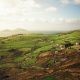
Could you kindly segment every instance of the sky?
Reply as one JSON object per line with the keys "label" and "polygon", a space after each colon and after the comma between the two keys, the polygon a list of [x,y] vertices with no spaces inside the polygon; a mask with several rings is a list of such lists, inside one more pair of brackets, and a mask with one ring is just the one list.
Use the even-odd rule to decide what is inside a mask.
{"label": "sky", "polygon": [[0,0],[0,30],[8,29],[12,29],[21,28],[26,29],[31,31],[35,30],[34,31],[38,30],[37,31],[41,30],[39,31],[54,31],[69,30],[73,30],[80,29],[80,0]]}

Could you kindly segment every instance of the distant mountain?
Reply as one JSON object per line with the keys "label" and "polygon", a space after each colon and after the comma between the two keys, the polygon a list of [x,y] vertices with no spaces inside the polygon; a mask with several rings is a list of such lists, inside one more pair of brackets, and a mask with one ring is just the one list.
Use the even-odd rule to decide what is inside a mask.
{"label": "distant mountain", "polygon": [[30,32],[24,29],[19,29],[11,30],[5,29],[7,30],[0,31],[0,37],[5,37],[18,34],[30,34]]}

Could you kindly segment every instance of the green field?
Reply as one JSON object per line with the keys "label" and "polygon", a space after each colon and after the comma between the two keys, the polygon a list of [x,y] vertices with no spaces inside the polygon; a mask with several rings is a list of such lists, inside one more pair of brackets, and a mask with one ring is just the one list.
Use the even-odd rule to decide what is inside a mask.
{"label": "green field", "polygon": [[[80,46],[76,46],[76,43],[80,43],[80,31],[78,30],[76,31],[62,33],[52,34],[37,34],[21,35],[15,35],[7,37],[1,37],[0,40],[0,67],[1,71],[5,71],[5,69],[9,69],[10,67],[11,71],[14,67],[16,70],[14,71],[17,71],[21,73],[23,71],[28,69],[28,70],[33,68],[35,71],[36,72],[37,70],[41,70],[45,69],[44,70],[48,68],[54,68],[55,66],[55,64],[60,63],[60,60],[64,58],[60,57],[62,58],[56,57],[57,58],[46,57],[46,58],[42,56],[44,58],[40,59],[38,58],[40,54],[47,52],[52,52],[54,56],[54,52],[57,51],[60,53],[61,49],[59,46],[61,45],[65,46],[67,44],[71,44],[69,45],[73,44],[72,45],[70,48],[69,46],[63,50],[65,55],[76,52],[78,52],[80,48]],[[55,78],[51,76],[47,76],[49,77],[44,77],[43,80],[55,80]],[[78,60],[75,56],[73,57],[70,56],[69,58],[71,61],[76,60]],[[53,61],[56,60],[56,62]],[[1,77],[0,79],[2,80]],[[38,79],[33,79],[36,80]]]}
{"label": "green field", "polygon": [[[64,45],[66,41],[71,42],[69,43],[75,44],[76,42],[80,42],[80,31],[75,31],[67,33],[53,34],[46,35],[44,34],[38,34],[22,35],[16,35],[8,37],[2,38],[0,38],[0,57],[1,55],[4,59],[5,57],[5,60],[0,60],[0,67],[4,67],[7,66],[7,62],[9,62],[8,60],[6,63],[7,58],[9,58],[7,59],[11,61],[10,62],[15,64],[20,63],[21,68],[22,67],[25,67],[30,66],[35,64],[36,58],[40,53],[52,50],[59,50],[56,48],[56,44]],[[13,49],[16,51],[9,51]],[[15,54],[16,53],[18,54]]]}

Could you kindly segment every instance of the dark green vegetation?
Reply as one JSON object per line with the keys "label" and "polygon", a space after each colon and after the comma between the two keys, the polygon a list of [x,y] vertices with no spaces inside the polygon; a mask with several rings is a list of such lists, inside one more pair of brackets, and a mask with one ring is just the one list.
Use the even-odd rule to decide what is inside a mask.
{"label": "dark green vegetation", "polygon": [[53,77],[49,76],[45,77],[44,76],[43,80],[57,80]]}
{"label": "dark green vegetation", "polygon": [[[46,52],[51,53],[51,56],[55,54],[53,53],[61,53],[68,54],[76,52],[76,53],[79,52],[80,46],[79,47],[80,43],[80,31],[71,31],[73,32],[64,33],[44,35],[46,34],[37,34],[21,35],[15,35],[13,36],[0,38],[0,71],[4,72],[11,71],[8,69],[14,70],[10,72],[12,72],[12,75],[10,75],[11,76],[13,76],[13,72],[15,72],[17,75],[19,72],[22,73],[25,71],[23,70],[31,70],[32,74],[38,72],[36,71],[40,70],[44,72],[43,70],[48,68],[51,69],[55,67],[55,63],[59,62],[62,59],[59,57],[50,57],[49,54],[45,53]],[[45,78],[44,76],[43,80],[56,80],[54,79],[52,78],[54,77],[49,77]],[[7,80],[5,79],[9,77],[9,74],[8,76],[2,77],[3,76],[0,76],[1,78],[0,80]],[[72,58],[69,60],[73,60],[75,58],[76,61],[78,59],[74,57],[70,57]],[[44,54],[49,55],[45,58]],[[68,58],[62,58],[63,61]],[[25,80],[23,77],[23,79],[16,79],[19,80]],[[40,80],[38,79],[34,78],[36,79],[34,80]],[[11,79],[9,80],[13,80],[15,79]],[[31,80],[29,79],[25,79],[27,80]],[[43,54],[40,56],[38,55]],[[0,73],[0,75],[3,74],[1,73]],[[70,58],[69,56],[68,59]],[[5,73],[8,74],[10,73]],[[62,79],[65,80],[67,79]],[[61,51],[62,49],[62,53]],[[41,60],[43,61],[40,61]],[[24,75],[25,77],[25,74]]]}

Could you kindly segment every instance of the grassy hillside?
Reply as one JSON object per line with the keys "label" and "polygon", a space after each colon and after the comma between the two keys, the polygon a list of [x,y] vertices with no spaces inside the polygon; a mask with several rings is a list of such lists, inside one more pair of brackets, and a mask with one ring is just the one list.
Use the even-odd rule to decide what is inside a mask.
{"label": "grassy hillside", "polygon": [[[8,50],[14,49],[19,51],[20,52],[21,50],[21,54],[18,56],[14,57],[13,61],[17,61],[21,60],[20,61],[26,57],[28,56],[33,57],[33,59],[37,57],[36,56],[42,52],[48,51],[52,49],[56,50],[55,49],[57,43],[58,44],[62,45],[60,44],[64,45],[66,41],[68,41],[72,43],[73,44],[77,43],[75,42],[80,42],[80,31],[72,31],[74,32],[64,33],[57,34],[53,35],[55,34],[47,35],[40,34],[26,35],[16,35],[0,39],[0,56],[1,56],[5,57],[6,55],[6,57],[10,55],[15,55],[13,56],[17,55],[13,53],[16,51],[11,52]],[[32,61],[32,57],[31,60],[27,62],[30,62],[28,63],[32,62]]]}
{"label": "grassy hillside", "polygon": [[[0,67],[1,69],[8,68],[16,67],[20,69],[24,69],[22,70],[29,68],[33,66],[36,66],[36,68],[40,68],[38,67],[42,68],[41,64],[40,66],[36,65],[37,57],[42,53],[49,51],[53,52],[58,51],[59,51],[62,49],[58,46],[62,45],[64,46],[65,44],[69,44],[69,43],[73,45],[72,47],[71,45],[71,49],[67,49],[66,52],[75,51],[79,48],[78,47],[76,48],[75,44],[78,43],[80,43],[80,31],[74,31],[65,33],[51,34],[37,34],[21,35],[16,35],[8,37],[0,38]],[[51,60],[49,61],[50,65],[52,63]],[[46,80],[48,80],[47,78]],[[47,60],[48,62],[48,59]]]}

